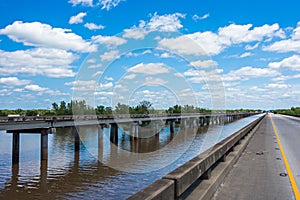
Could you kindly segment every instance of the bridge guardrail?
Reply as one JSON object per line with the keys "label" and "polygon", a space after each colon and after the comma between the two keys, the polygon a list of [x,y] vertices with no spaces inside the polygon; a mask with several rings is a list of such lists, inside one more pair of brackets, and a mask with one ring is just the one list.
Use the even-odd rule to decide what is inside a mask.
{"label": "bridge guardrail", "polygon": [[[193,183],[201,177],[205,176],[208,178],[211,171],[212,166],[216,164],[220,160],[225,158],[228,152],[230,152],[240,141],[243,138],[262,120],[265,115],[258,119],[233,134],[207,150],[199,155],[190,160],[166,175],[163,178],[159,179],[150,185],[128,198],[129,200],[146,199],[175,199],[180,198],[181,195],[192,186]],[[168,180],[167,185],[163,184],[167,182],[165,181]]]}
{"label": "bridge guardrail", "polygon": [[24,116],[4,117],[0,117],[0,124],[2,123],[15,122],[38,122],[45,121],[43,122],[60,121],[64,121],[85,120],[94,120],[113,119],[119,119],[134,118],[132,119],[145,118],[165,117],[196,116],[200,116],[198,117],[207,116],[211,116],[211,117],[215,116],[236,115],[241,115],[258,114],[256,113],[228,113],[230,114],[222,113],[215,113],[213,112],[208,114],[206,113],[191,113],[169,114],[126,114],[104,115],[70,115],[48,116]]}

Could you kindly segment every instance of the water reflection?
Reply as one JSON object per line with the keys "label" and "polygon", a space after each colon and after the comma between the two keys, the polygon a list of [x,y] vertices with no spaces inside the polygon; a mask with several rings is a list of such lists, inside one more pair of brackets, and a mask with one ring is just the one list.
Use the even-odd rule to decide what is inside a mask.
{"label": "water reflection", "polygon": [[[49,135],[49,159],[40,161],[40,145],[39,143],[40,135],[25,134],[20,137],[21,148],[19,165],[12,165],[11,160],[12,156],[11,153],[12,135],[0,131],[0,199],[79,199],[86,198],[109,199],[124,199],[131,195],[200,153],[211,145],[230,135],[237,130],[255,120],[259,116],[253,116],[224,126],[222,133],[217,135],[213,132],[218,132],[220,127],[217,126],[213,129],[208,131],[207,128],[192,128],[188,127],[184,129],[176,126],[173,134],[170,134],[170,126],[163,126],[159,135],[154,135],[150,137],[132,141],[130,132],[131,127],[124,128],[119,126],[118,137],[118,148],[112,148],[113,146],[104,139],[110,137],[110,129],[96,126],[91,126],[85,127],[80,130],[80,139],[79,148],[75,147],[75,131],[71,128],[66,128],[58,129],[56,134]],[[135,152],[141,155],[156,151],[170,144],[177,137],[180,139],[175,148],[158,157],[154,158],[151,162],[144,162],[140,167],[145,169],[153,167],[153,163],[158,162],[163,162],[167,159],[177,157],[179,153],[183,155],[171,164],[159,170],[146,173],[130,173],[122,171],[118,171],[102,164],[99,160],[113,161],[116,155],[122,150],[130,152]],[[186,152],[185,150],[190,143],[192,144]]]}

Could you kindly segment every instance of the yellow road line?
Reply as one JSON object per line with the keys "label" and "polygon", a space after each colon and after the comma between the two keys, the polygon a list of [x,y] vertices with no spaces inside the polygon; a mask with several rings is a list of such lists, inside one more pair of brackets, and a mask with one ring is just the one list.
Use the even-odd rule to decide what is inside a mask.
{"label": "yellow road line", "polygon": [[275,125],[271,116],[269,115],[271,120],[272,126],[277,139],[278,144],[283,158],[289,178],[295,197],[296,200],[300,200],[300,194],[293,175],[287,159],[283,148],[277,131]]}

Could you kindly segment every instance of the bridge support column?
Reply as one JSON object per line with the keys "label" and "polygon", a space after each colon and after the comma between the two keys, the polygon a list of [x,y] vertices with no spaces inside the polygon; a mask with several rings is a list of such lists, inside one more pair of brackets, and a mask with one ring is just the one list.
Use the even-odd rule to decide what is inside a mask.
{"label": "bridge support column", "polygon": [[184,129],[186,128],[187,122],[185,118],[182,118],[181,121],[180,126],[183,130]]}
{"label": "bridge support column", "polygon": [[16,163],[12,165],[12,174],[11,183],[11,187],[12,191],[16,191],[18,187],[19,175],[19,165],[20,164]]}
{"label": "bridge support column", "polygon": [[79,127],[74,127],[74,148],[75,152],[80,150],[80,139],[79,132],[79,130],[80,132]]}
{"label": "bridge support column", "polygon": [[156,122],[154,124],[154,133],[155,135],[159,135],[159,130],[160,132],[159,128],[159,124],[160,123]]}
{"label": "bridge support column", "polygon": [[43,129],[41,132],[41,160],[47,160],[48,158],[48,134],[46,129]]}
{"label": "bridge support column", "polygon": [[116,123],[112,123],[111,125],[110,134],[110,141],[115,144],[119,143],[118,142],[118,125]]}
{"label": "bridge support column", "polygon": [[131,125],[131,129],[130,140],[134,140],[138,139],[138,135],[139,127],[138,123],[132,123]]}
{"label": "bridge support column", "polygon": [[19,159],[20,143],[20,133],[16,132],[13,133],[12,150],[12,162],[13,166],[15,164],[19,164]]}
{"label": "bridge support column", "polygon": [[174,121],[169,121],[170,127],[170,133],[174,133],[175,132],[174,129],[174,123],[175,125]]}
{"label": "bridge support column", "polygon": [[98,130],[98,162],[103,162],[103,153],[104,151],[103,146],[104,148],[103,141],[103,129],[101,125],[99,125],[97,126]]}
{"label": "bridge support column", "polygon": [[44,192],[48,191],[47,184],[47,172],[48,164],[48,160],[41,160],[40,163],[40,187],[41,191],[45,191]]}

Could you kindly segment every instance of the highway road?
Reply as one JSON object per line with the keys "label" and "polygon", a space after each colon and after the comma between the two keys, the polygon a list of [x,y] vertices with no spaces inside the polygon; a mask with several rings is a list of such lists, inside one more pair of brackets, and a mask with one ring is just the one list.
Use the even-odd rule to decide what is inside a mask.
{"label": "highway road", "polygon": [[276,114],[270,114],[270,116],[274,122],[275,128],[278,134],[279,139],[281,143],[283,151],[284,151],[287,161],[286,165],[288,164],[289,166],[293,177],[289,178],[294,178],[295,182],[296,185],[291,185],[295,188],[292,189],[298,189],[298,193],[299,193],[300,183],[300,118]]}
{"label": "highway road", "polygon": [[300,189],[300,118],[293,117],[270,113],[266,116],[254,134],[244,152],[227,176],[213,197],[214,200],[237,199],[293,199],[300,200],[299,187]]}

